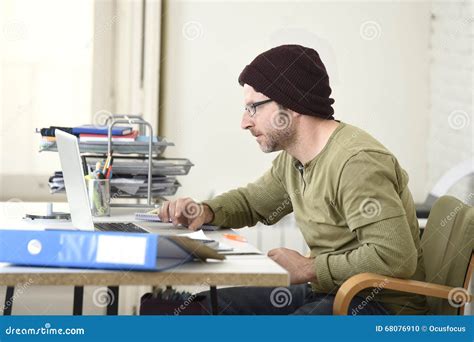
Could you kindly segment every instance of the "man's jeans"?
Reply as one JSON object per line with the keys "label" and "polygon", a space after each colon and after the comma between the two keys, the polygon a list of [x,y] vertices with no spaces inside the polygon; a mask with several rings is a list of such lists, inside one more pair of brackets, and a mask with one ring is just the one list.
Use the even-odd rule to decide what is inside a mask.
{"label": "man's jeans", "polygon": [[[332,315],[335,295],[323,294],[313,292],[309,284],[301,284],[288,287],[234,287],[221,289],[217,290],[218,304],[218,315],[287,315],[291,314],[300,315]],[[348,315],[387,315],[391,314],[388,309],[384,308],[380,303],[355,296],[350,305]],[[211,314],[211,303],[209,290],[199,294],[207,297],[201,303],[203,307],[203,314]]]}

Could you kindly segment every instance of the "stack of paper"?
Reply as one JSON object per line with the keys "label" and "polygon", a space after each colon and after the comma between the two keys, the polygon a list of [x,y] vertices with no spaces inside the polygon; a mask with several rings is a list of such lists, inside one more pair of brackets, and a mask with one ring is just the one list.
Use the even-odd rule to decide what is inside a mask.
{"label": "stack of paper", "polygon": [[[145,176],[118,175],[114,174],[110,182],[111,186],[111,194],[114,198],[141,197],[147,197],[148,182],[148,178]],[[151,188],[153,196],[170,196],[175,194],[177,190],[181,185],[176,179],[175,177],[166,177],[159,176],[155,177],[152,177],[152,186]],[[63,175],[61,171],[57,171],[49,179],[48,185],[51,193],[64,192],[65,190]]]}
{"label": "stack of paper", "polygon": [[[145,198],[152,202],[162,200],[164,196],[173,196],[181,185],[174,177],[187,175],[193,165],[187,158],[166,158],[160,157],[168,146],[174,146],[173,142],[168,142],[163,137],[141,135],[137,125],[145,124],[146,121],[136,119],[139,121],[129,122],[129,126],[117,125],[110,126],[90,125],[85,125],[74,127],[66,127],[52,126],[35,130],[41,135],[40,151],[57,152],[56,135],[57,130],[64,131],[77,137],[84,168],[84,175],[97,169],[96,165],[104,165],[107,157],[107,173],[103,172],[105,177],[110,179],[112,201],[118,198],[128,199],[132,198],[141,199]],[[53,176],[49,178],[50,193],[64,192],[65,188],[62,172],[55,172]],[[109,129],[111,129],[112,143],[109,150]],[[148,199],[148,188],[150,182],[151,189],[150,198]],[[151,148],[151,173],[149,168],[150,161],[150,146]],[[122,115],[116,115],[117,118],[126,117]]]}

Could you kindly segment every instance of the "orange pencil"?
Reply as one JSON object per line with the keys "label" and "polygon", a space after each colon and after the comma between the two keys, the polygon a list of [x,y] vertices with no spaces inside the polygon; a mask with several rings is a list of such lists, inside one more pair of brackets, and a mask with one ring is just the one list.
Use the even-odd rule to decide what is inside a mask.
{"label": "orange pencil", "polygon": [[245,237],[235,234],[229,234],[225,233],[227,234],[223,234],[223,236],[229,239],[242,242],[247,242],[247,239]]}

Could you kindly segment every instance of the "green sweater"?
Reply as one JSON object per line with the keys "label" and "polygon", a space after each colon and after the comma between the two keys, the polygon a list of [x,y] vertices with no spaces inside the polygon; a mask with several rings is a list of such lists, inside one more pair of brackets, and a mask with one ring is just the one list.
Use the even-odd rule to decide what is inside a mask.
{"label": "green sweater", "polygon": [[[272,168],[257,180],[244,187],[232,190],[205,202],[214,212],[213,224],[235,228],[254,226],[258,221],[270,226],[293,211],[296,221],[311,251],[318,281],[311,285],[314,291],[335,294],[339,286],[350,277],[358,273],[369,272],[390,276],[424,281],[423,255],[420,247],[419,230],[413,199],[407,185],[409,176],[400,166],[396,158],[380,143],[367,133],[355,127],[341,122],[331,136],[323,150],[312,160],[304,165],[285,152],[281,152],[272,163]],[[395,314],[425,314],[427,310],[426,297],[385,290],[382,285],[376,288],[363,291],[358,295],[382,302]]]}

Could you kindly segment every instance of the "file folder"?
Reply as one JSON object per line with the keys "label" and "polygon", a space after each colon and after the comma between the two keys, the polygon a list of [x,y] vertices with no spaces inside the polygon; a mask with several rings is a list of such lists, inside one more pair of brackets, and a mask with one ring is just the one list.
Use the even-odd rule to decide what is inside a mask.
{"label": "file folder", "polygon": [[0,262],[20,265],[50,267],[62,267],[123,270],[146,270],[157,271],[169,269],[198,258],[204,261],[209,258],[221,260],[225,258],[203,244],[188,238],[176,236],[163,236],[156,234],[88,231],[54,230],[35,231],[27,230],[0,230]]}

